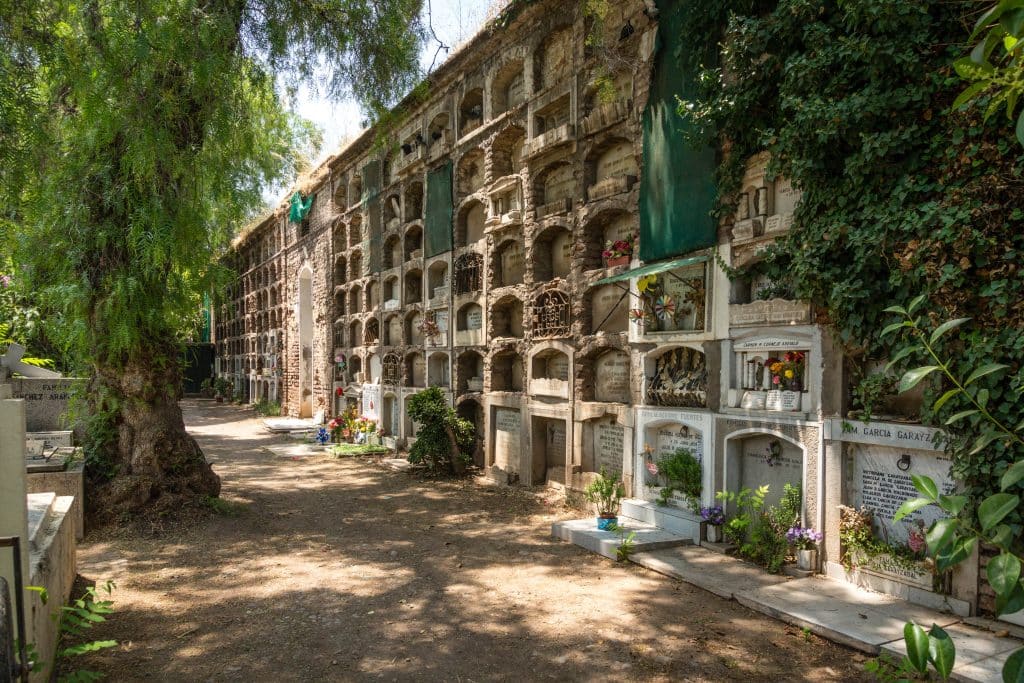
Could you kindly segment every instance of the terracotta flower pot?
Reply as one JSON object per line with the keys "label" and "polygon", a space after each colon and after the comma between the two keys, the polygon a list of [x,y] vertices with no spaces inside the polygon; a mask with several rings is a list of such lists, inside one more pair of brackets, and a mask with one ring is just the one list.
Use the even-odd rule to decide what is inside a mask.
{"label": "terracotta flower pot", "polygon": [[627,255],[622,256],[606,258],[606,267],[615,267],[629,264],[631,257]]}

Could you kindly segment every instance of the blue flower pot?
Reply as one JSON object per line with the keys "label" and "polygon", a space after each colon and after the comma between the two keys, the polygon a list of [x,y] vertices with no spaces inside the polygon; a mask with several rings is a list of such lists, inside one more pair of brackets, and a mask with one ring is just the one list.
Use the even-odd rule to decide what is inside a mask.
{"label": "blue flower pot", "polygon": [[597,517],[597,524],[598,530],[607,531],[611,527],[617,526],[618,518],[614,517],[609,518],[607,517]]}

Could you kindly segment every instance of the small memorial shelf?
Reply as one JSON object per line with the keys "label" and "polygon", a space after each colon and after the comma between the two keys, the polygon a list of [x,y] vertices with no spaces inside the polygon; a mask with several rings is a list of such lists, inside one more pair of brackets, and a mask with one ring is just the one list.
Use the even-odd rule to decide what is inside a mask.
{"label": "small memorial shelf", "polygon": [[746,410],[759,410],[794,413],[810,411],[810,403],[808,387],[810,382],[809,374],[811,353],[808,346],[797,340],[775,339],[760,339],[736,344],[734,348],[733,381],[727,396],[728,407]]}

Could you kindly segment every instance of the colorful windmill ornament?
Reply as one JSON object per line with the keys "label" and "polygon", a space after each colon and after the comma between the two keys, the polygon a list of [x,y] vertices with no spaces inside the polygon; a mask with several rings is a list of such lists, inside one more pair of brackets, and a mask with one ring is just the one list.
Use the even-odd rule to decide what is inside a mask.
{"label": "colorful windmill ornament", "polygon": [[662,318],[669,318],[674,317],[676,310],[676,304],[673,298],[668,295],[664,295],[657,297],[654,303],[654,311],[657,317]]}

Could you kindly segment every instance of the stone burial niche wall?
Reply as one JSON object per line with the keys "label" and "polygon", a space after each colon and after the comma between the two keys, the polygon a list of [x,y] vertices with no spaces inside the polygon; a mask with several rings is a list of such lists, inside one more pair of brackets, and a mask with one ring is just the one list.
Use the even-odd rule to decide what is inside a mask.
{"label": "stone burial niche wall", "polygon": [[[879,592],[887,593],[937,609],[950,609],[963,616],[968,615],[976,592],[978,567],[965,563],[952,572],[938,574],[926,556],[925,533],[932,523],[945,516],[937,506],[926,506],[896,523],[892,519],[904,501],[918,497],[912,478],[916,474],[930,477],[937,485],[940,493],[948,495],[956,492],[956,483],[950,475],[951,460],[941,448],[939,430],[908,424],[876,422],[869,423],[831,419],[826,426],[830,462],[838,463],[842,475],[831,478],[826,489],[827,574]],[[871,544],[853,544],[840,536],[840,530],[855,524],[869,532]]]}

